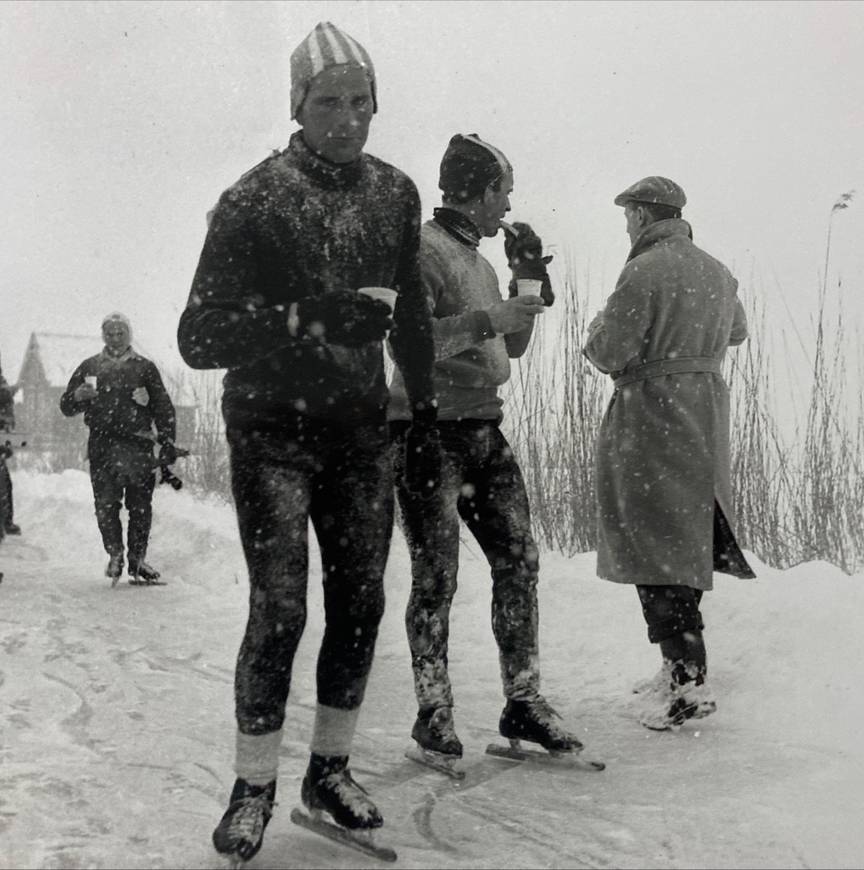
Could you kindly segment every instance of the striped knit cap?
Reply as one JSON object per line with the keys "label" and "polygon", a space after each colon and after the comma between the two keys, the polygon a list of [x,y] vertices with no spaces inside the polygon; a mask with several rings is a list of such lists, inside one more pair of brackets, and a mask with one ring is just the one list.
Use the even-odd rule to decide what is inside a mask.
{"label": "striped knit cap", "polygon": [[377,112],[377,102],[375,72],[371,59],[365,49],[349,35],[329,22],[319,22],[306,38],[293,52],[290,59],[291,81],[291,119],[295,118],[307,94],[310,83],[315,77],[328,68],[339,65],[352,64],[364,69],[369,80],[373,104],[373,112]]}
{"label": "striped knit cap", "polygon": [[477,134],[456,134],[451,138],[440,165],[439,186],[446,199],[461,203],[467,202],[482,194],[488,186],[496,181],[507,172],[512,172],[511,164],[500,150],[480,139]]}

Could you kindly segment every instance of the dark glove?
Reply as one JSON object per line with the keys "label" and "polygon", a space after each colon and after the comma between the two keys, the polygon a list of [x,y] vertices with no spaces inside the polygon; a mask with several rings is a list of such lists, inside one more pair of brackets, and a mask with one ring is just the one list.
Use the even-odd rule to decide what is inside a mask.
{"label": "dark glove", "polygon": [[307,297],[299,301],[297,307],[298,331],[330,343],[353,347],[358,347],[370,342],[382,341],[393,324],[390,308],[386,303],[352,291],[338,291],[315,297]]}
{"label": "dark glove", "polygon": [[167,466],[173,464],[181,454],[173,443],[169,441],[166,441],[161,444],[158,457],[160,465]]}
{"label": "dark glove", "polygon": [[441,474],[441,447],[439,429],[432,423],[415,420],[407,431],[405,438],[405,469],[404,478],[406,487],[412,495],[425,499],[431,498],[439,490]]}
{"label": "dark glove", "polygon": [[547,266],[553,259],[553,255],[543,256],[542,240],[527,223],[515,222],[512,226],[517,234],[505,231],[504,244],[506,257],[513,276],[509,286],[511,297],[516,295],[516,280],[523,277],[542,280],[541,295],[546,305],[551,306],[555,299],[548,276]]}

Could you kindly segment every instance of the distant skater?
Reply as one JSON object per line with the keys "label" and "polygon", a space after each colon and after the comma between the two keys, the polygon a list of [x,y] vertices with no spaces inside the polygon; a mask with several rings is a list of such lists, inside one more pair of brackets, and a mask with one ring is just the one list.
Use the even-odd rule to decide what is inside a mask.
{"label": "distant skater", "polygon": [[105,345],[100,353],[83,361],[74,371],[60,400],[60,409],[67,418],[82,412],[89,431],[87,452],[98,526],[109,561],[105,572],[115,586],[124,569],[124,545],[120,510],[124,501],[128,512],[127,546],[129,582],[134,585],[163,585],[159,572],[146,561],[152,518],[152,497],[155,485],[154,441],[160,445],[159,458],[168,464],[178,457],[174,443],[176,426],[174,407],[155,364],[131,349],[131,324],[123,314],[113,312],[102,321],[102,335]]}

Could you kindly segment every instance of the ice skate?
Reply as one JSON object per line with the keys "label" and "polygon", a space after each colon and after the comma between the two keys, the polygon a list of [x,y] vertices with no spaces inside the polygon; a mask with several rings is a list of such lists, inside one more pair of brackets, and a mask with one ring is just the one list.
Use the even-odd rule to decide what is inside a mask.
{"label": "ice skate", "polygon": [[452,708],[447,705],[429,710],[420,711],[413,727],[411,736],[416,742],[418,746],[409,748],[405,757],[444,773],[455,779],[464,779],[465,772],[455,766],[463,755],[463,747],[455,731]]}
{"label": "ice skate", "polygon": [[[508,700],[499,721],[499,733],[509,741],[509,746],[505,747],[497,744],[489,744],[486,750],[487,754],[516,761],[535,759],[542,761],[561,760],[576,767],[597,771],[605,769],[605,763],[578,758],[583,746],[576,736],[565,730],[557,721],[561,718],[541,695],[531,700]],[[541,745],[545,752],[521,746],[523,740]]]}
{"label": "ice skate", "polygon": [[264,832],[271,817],[275,803],[276,781],[272,781],[264,786],[255,786],[238,777],[231,794],[229,806],[212,836],[214,846],[219,853],[227,858],[228,866],[236,868],[255,856],[261,848]]}
{"label": "ice skate", "polygon": [[291,811],[291,821],[313,832],[382,860],[395,861],[397,856],[393,849],[376,844],[372,832],[383,825],[383,819],[365,789],[355,782],[346,765],[315,779],[308,770],[301,786],[301,797],[305,810],[297,807]]}
{"label": "ice skate", "polygon": [[683,723],[691,719],[700,719],[716,712],[716,702],[710,688],[701,677],[679,685],[673,682],[667,695],[657,695],[650,707],[641,714],[639,721],[643,726],[652,730],[678,730]]}
{"label": "ice skate", "polygon": [[143,560],[139,562],[132,563],[130,559],[129,572],[130,577],[129,582],[132,585],[166,585],[165,581],[160,580],[161,574],[155,569]]}
{"label": "ice skate", "polygon": [[20,526],[13,522],[9,522],[11,523],[6,524],[4,530],[7,535],[13,535],[13,536],[22,534]]}
{"label": "ice skate", "polygon": [[106,577],[111,578],[111,587],[115,588],[122,574],[124,563],[124,558],[122,554],[111,554],[105,573]]}

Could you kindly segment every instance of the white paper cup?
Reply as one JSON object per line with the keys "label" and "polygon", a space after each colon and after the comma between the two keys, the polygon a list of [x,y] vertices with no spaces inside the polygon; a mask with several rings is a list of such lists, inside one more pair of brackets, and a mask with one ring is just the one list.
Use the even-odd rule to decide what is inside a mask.
{"label": "white paper cup", "polygon": [[522,278],[517,280],[517,296],[541,296],[542,281],[538,279]]}
{"label": "white paper cup", "polygon": [[359,289],[359,292],[370,297],[385,302],[390,308],[392,314],[398,294],[397,291],[383,287],[364,287]]}
{"label": "white paper cup", "polygon": [[90,376],[85,376],[85,382],[89,385],[95,389],[97,386],[97,376],[92,375]]}

